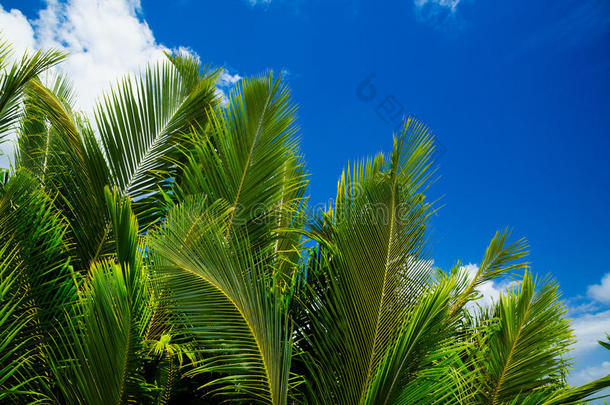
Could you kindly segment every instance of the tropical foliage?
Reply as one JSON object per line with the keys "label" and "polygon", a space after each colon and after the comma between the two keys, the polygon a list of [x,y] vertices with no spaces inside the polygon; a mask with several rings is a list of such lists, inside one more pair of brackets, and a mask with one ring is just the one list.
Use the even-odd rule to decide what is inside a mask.
{"label": "tropical foliage", "polygon": [[[11,63],[9,43],[0,45],[0,142],[15,142],[14,166],[0,177],[0,403],[114,404],[133,403],[168,404],[175,403],[448,404],[556,404],[583,401],[610,385],[610,376],[579,387],[570,387],[566,379],[571,366],[569,352],[574,338],[557,285],[550,279],[538,280],[525,261],[527,247],[523,239],[511,242],[507,231],[496,232],[475,274],[468,274],[459,263],[446,272],[434,266],[429,253],[427,223],[438,207],[425,194],[435,178],[434,141],[424,124],[406,118],[402,132],[395,135],[392,152],[355,162],[340,176],[335,201],[319,213],[308,209],[306,168],[299,149],[296,109],[282,78],[269,73],[241,81],[228,100],[220,100],[215,86],[220,71],[204,67],[197,59],[185,54],[167,54],[167,59],[119,82],[99,100],[93,118],[77,111],[70,78],[47,71],[65,56],[56,52],[36,53]],[[501,277],[513,277],[519,283],[490,306],[478,306],[480,284]]]}

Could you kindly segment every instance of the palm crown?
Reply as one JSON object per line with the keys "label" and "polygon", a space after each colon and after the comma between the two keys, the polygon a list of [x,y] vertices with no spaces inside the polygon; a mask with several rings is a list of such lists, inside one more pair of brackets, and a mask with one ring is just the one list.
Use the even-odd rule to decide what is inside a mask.
{"label": "palm crown", "polygon": [[[474,277],[457,265],[445,272],[433,266],[427,247],[427,222],[437,207],[424,196],[435,175],[433,138],[419,121],[406,118],[402,132],[394,136],[393,151],[354,163],[341,175],[334,204],[321,212],[308,212],[306,194],[307,176],[299,148],[294,106],[281,78],[268,73],[241,82],[226,103],[221,103],[214,88],[218,74],[187,54],[173,54],[136,77],[127,77],[99,100],[93,121],[74,109],[75,94],[66,76],[40,75],[65,57],[57,52],[38,53],[9,64],[10,44],[0,45],[0,143],[16,133],[15,167],[2,175],[0,186],[0,401],[18,403],[120,404],[125,403],[215,403],[411,404],[444,403],[485,404],[556,404],[582,401],[610,384],[610,376],[577,388],[566,383],[573,336],[557,286],[551,279],[539,280],[528,270],[525,241],[510,242],[507,230],[495,234]],[[509,275],[520,282],[489,307],[477,307],[477,288],[485,281]]]}

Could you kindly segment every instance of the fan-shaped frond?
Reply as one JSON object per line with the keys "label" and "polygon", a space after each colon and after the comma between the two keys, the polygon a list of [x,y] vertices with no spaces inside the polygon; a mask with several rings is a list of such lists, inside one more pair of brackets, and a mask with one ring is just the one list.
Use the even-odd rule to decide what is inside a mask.
{"label": "fan-shaped frond", "polygon": [[274,78],[272,73],[251,79],[242,80],[231,97],[226,109],[219,108],[211,113],[210,127],[185,146],[184,153],[186,157],[183,176],[179,181],[178,195],[203,193],[211,204],[221,198],[232,207],[227,231],[245,232],[253,244],[263,246],[275,242],[278,249],[290,250],[288,239],[279,242],[271,231],[294,224],[302,205],[306,182],[302,163],[298,154],[295,120],[295,108],[290,102],[290,95],[280,77]]}
{"label": "fan-shaped frond", "polygon": [[407,120],[402,134],[394,143],[394,149],[390,160],[381,155],[355,166],[353,171],[343,175],[339,183],[336,204],[332,217],[322,218],[311,235],[323,244],[322,249],[329,252],[316,271],[324,274],[307,274],[306,295],[301,298],[309,315],[301,322],[302,331],[311,355],[307,360],[312,376],[312,393],[320,403],[359,403],[364,401],[381,363],[395,343],[408,311],[417,301],[417,293],[424,288],[430,267],[425,255],[425,225],[431,211],[429,203],[424,202],[422,192],[426,187],[431,174],[432,139],[426,132],[425,127],[413,120]]}
{"label": "fan-shaped frond", "polygon": [[512,401],[515,397],[551,387],[559,388],[565,385],[564,379],[569,363],[563,358],[574,339],[568,321],[564,317],[566,310],[560,299],[557,285],[549,280],[537,291],[536,283],[530,273],[525,273],[518,290],[514,289],[502,296],[491,310],[483,312],[481,322],[488,322],[493,319],[497,319],[498,325],[483,342],[484,346],[481,355],[479,393],[480,400],[494,404],[498,404]]}
{"label": "fan-shaped frond", "polygon": [[380,363],[374,378],[369,387],[364,404],[431,404],[464,403],[471,395],[468,388],[472,381],[469,377],[468,369],[471,365],[462,361],[468,344],[456,338],[460,333],[450,315],[450,307],[456,280],[452,278],[447,278],[422,293],[422,297],[409,310],[397,335],[396,341]]}
{"label": "fan-shaped frond", "polygon": [[201,198],[189,199],[170,211],[167,221],[151,236],[150,244],[163,261],[156,266],[156,270],[168,285],[174,309],[185,316],[185,321],[175,324],[176,328],[194,339],[203,358],[193,374],[209,373],[214,378],[206,385],[214,389],[212,393],[225,395],[229,399],[247,398],[253,402],[285,404],[289,393],[292,350],[291,330],[286,311],[288,298],[276,285],[260,255],[253,255],[248,240],[238,234],[230,239],[225,238],[232,219],[232,209],[221,202],[208,206]]}
{"label": "fan-shaped frond", "polygon": [[142,375],[142,360],[139,355],[142,348],[140,332],[143,328],[140,315],[145,307],[146,299],[141,281],[140,285],[129,285],[127,278],[131,271],[127,265],[123,266],[107,261],[95,263],[90,270],[88,279],[82,287],[81,297],[76,307],[76,314],[66,330],[58,332],[57,345],[68,352],[63,355],[66,360],[54,362],[54,373],[60,390],[68,403],[79,404],[122,404],[135,401],[142,402],[148,394]]}

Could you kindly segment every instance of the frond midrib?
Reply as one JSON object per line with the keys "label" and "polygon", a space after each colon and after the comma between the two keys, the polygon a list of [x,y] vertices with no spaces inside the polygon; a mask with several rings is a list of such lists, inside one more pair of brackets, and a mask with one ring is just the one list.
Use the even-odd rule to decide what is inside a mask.
{"label": "frond midrib", "polygon": [[143,164],[148,161],[149,156],[151,152],[163,138],[167,136],[166,131],[168,126],[174,119],[176,115],[184,105],[191,98],[193,91],[197,91],[197,88],[188,94],[179,104],[163,124],[161,128],[157,132],[152,141],[145,150],[135,167],[129,178],[129,180],[125,186],[124,190],[131,195],[133,183],[138,177],[142,176],[141,172]]}
{"label": "frond midrib", "polygon": [[492,405],[498,404],[498,396],[506,375],[508,369],[518,342],[524,325],[527,321],[532,302],[530,297],[528,301],[527,309],[519,324],[519,328],[515,337],[508,356],[505,362],[499,379],[494,390],[492,398]]}
{"label": "frond midrib", "polygon": [[394,178],[392,183],[391,202],[391,217],[389,234],[387,248],[386,258],[384,266],[384,276],[381,295],[379,302],[379,307],[377,313],[377,317],[374,338],[372,342],[369,364],[367,371],[367,375],[364,386],[362,387],[360,403],[364,401],[372,379],[374,370],[375,348],[379,332],[382,311],[386,293],[386,287],[390,263],[391,248],[394,241],[394,230],[396,219],[396,213],[395,209],[396,205],[396,196],[397,174],[393,173]]}
{"label": "frond midrib", "polygon": [[251,146],[241,178],[233,206],[233,208],[228,224],[226,233],[226,237],[228,237],[234,220],[235,212],[241,193],[245,179],[247,173],[250,165],[250,161],[252,156],[254,152],[254,148],[257,140],[260,134],[261,129],[263,120],[266,113],[272,94],[271,92],[268,92],[266,100],[261,113],[257,124],[257,128],[253,137]]}

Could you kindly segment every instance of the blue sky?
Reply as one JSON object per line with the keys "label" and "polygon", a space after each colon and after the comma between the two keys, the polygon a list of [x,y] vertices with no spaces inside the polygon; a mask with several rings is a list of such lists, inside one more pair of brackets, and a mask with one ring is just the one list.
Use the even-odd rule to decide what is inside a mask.
{"label": "blue sky", "polygon": [[[226,67],[225,83],[270,69],[285,72],[299,110],[303,152],[311,174],[310,189],[313,202],[327,201],[336,191],[336,180],[347,162],[390,148],[397,110],[414,115],[429,126],[442,146],[439,162],[440,179],[431,190],[432,198],[441,197],[442,208],[432,222],[431,243],[436,264],[446,268],[456,261],[478,264],[489,239],[498,228],[513,227],[513,235],[529,239],[533,272],[554,275],[569,301],[579,339],[577,379],[610,373],[610,355],[590,344],[610,328],[610,278],[609,274],[610,213],[610,3],[602,0],[510,1],[456,0],[404,0],[379,3],[352,0],[188,1],[109,0],[105,3],[89,0],[50,1],[0,0],[0,30],[24,47],[55,45],[71,51],[75,60],[68,63],[84,93],[85,110],[106,81],[158,57],[163,48],[187,47],[209,64]],[[488,285],[492,295],[504,284]]]}

